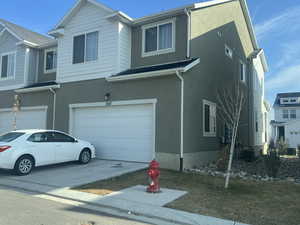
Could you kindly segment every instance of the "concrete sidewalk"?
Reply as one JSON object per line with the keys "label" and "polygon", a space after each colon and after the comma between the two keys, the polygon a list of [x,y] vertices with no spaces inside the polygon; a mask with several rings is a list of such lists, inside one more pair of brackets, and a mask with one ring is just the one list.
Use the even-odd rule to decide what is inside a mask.
{"label": "concrete sidewalk", "polygon": [[118,195],[110,196],[103,196],[71,190],[67,188],[55,189],[54,191],[52,187],[48,187],[43,185],[21,182],[13,180],[7,181],[3,184],[0,179],[0,185],[8,187],[17,187],[24,190],[33,191],[40,194],[35,194],[36,197],[49,199],[50,198],[55,198],[64,199],[64,201],[70,201],[77,202],[78,206],[91,207],[96,207],[99,211],[133,219],[137,219],[142,221],[155,223],[161,225],[165,224],[167,225],[171,224],[192,225],[246,225],[237,222],[210,217],[167,208],[160,206],[147,203],[142,203],[139,195],[135,196],[136,200],[130,200],[127,198],[118,197]]}

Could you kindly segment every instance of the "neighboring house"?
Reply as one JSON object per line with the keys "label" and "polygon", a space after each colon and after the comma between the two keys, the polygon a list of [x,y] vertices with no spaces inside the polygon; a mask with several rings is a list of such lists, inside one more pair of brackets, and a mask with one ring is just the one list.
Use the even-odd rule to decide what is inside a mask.
{"label": "neighboring house", "polygon": [[290,148],[297,148],[300,144],[300,92],[293,93],[281,93],[277,94],[273,107],[274,108],[275,120],[271,121],[272,131],[272,139],[276,141],[282,138],[288,143]]}
{"label": "neighboring house", "polygon": [[[55,68],[56,60],[54,55],[51,63],[49,48],[54,49],[56,45],[56,41],[52,38],[31,31],[2,19],[0,19],[0,105],[0,131],[1,133],[12,129],[12,125],[14,120],[12,112],[12,107],[15,102],[14,97],[16,93],[14,91],[28,86],[35,85],[39,82],[46,81],[56,82]],[[50,97],[51,93],[29,92],[26,94],[22,94],[20,101],[22,109],[18,114],[17,120],[18,128],[26,128],[30,127],[35,128],[42,128],[51,127],[50,122],[47,125],[47,121],[51,121],[51,115],[47,113],[51,108],[52,101]],[[44,66],[44,55],[46,54],[48,58],[47,65]]]}
{"label": "neighboring house", "polygon": [[[225,125],[217,116],[216,94],[218,90],[231,85],[238,80],[247,91],[247,100],[242,112],[239,140],[243,146],[253,149],[262,149],[265,142],[256,135],[255,126],[263,121],[263,116],[256,120],[254,115],[263,113],[264,72],[268,70],[263,50],[257,44],[247,6],[245,0],[217,0],[194,4],[136,19],[133,19],[121,12],[113,10],[94,0],[79,0],[74,6],[49,33],[57,42],[50,38],[46,48],[42,45],[23,47],[39,52],[34,72],[26,77],[35,76],[35,82],[29,82],[23,86],[0,92],[0,108],[4,108],[4,115],[0,115],[0,131],[8,130],[6,125],[1,129],[1,122],[11,124],[13,114],[9,111],[14,101],[14,94],[18,93],[20,100],[21,110],[17,115],[18,120],[34,118],[34,123],[39,118],[44,127],[69,132],[75,136],[91,142],[97,147],[97,157],[104,159],[147,162],[155,158],[161,163],[162,167],[175,169],[190,168],[216,159],[219,149],[220,142],[225,134]],[[17,126],[30,128],[34,126],[18,122]],[[255,85],[255,79],[259,80],[259,87]],[[1,88],[6,88],[5,84],[0,82]],[[264,133],[264,125],[259,132]],[[2,39],[0,35],[0,49]]]}

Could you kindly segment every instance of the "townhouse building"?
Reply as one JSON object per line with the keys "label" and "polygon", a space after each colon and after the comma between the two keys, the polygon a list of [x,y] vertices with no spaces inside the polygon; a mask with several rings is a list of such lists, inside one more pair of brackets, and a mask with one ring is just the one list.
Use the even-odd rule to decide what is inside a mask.
{"label": "townhouse building", "polygon": [[[97,157],[102,159],[147,162],[155,158],[166,168],[177,169],[190,168],[216,159],[225,133],[225,123],[218,117],[217,91],[238,81],[245,88],[247,97],[242,113],[239,135],[239,142],[247,149],[260,150],[266,141],[261,138],[266,129],[264,110],[264,74],[268,69],[264,51],[258,46],[245,0],[217,0],[193,4],[136,19],[130,17],[122,12],[114,10],[94,0],[78,0],[73,7],[49,33],[50,37],[36,33],[4,20],[0,20],[0,44],[1,66],[0,91],[0,133],[13,129],[13,122],[16,117],[17,129],[31,128],[54,129],[63,131],[95,144],[97,151]],[[17,114],[11,109],[17,105]]]}

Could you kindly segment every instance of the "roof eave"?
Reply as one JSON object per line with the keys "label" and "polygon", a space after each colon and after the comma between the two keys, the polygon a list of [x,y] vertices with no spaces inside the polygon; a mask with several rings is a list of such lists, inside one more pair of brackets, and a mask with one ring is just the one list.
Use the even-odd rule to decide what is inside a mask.
{"label": "roof eave", "polygon": [[1,36],[6,30],[8,32],[16,38],[17,40],[22,41],[23,39],[14,32],[8,27],[4,24],[0,22],[0,23],[4,28],[1,32]]}
{"label": "roof eave", "polygon": [[183,12],[187,9],[191,9],[195,8],[195,4],[191,4],[186,6],[173,9],[169,10],[166,10],[159,13],[157,13],[147,16],[136,19],[133,20],[132,24],[134,25],[138,25],[138,24],[146,22],[152,19],[168,16],[175,14],[177,14]]}
{"label": "roof eave", "polygon": [[58,89],[60,88],[60,84],[56,84],[58,85],[51,85],[40,87],[26,88],[18,89],[14,90],[14,92],[19,93],[27,93],[36,92],[43,91],[51,89]]}
{"label": "roof eave", "polygon": [[217,5],[233,1],[236,1],[234,0],[214,0],[212,1],[211,1],[196,3],[177,8],[164,11],[147,16],[136,19],[133,22],[134,25],[139,24],[155,18],[163,17],[168,16],[175,14],[182,13],[186,10],[189,9],[187,10],[199,9]]}
{"label": "roof eave", "polygon": [[133,19],[124,13],[120,11],[119,11],[112,13],[112,14],[105,17],[105,19],[116,19],[120,21],[129,25],[132,25],[133,21]]}
{"label": "roof eave", "polygon": [[64,16],[55,26],[53,30],[58,30],[56,29],[62,28],[64,27],[64,23],[70,18],[75,11],[76,10],[80,8],[82,4],[88,2],[109,12],[110,13],[116,12],[114,10],[94,0],[77,0],[77,2],[75,4]]}
{"label": "roof eave", "polygon": [[57,37],[63,36],[65,31],[64,28],[57,28],[59,29],[55,29],[48,32],[48,35],[50,35],[56,38]]}
{"label": "roof eave", "polygon": [[16,43],[16,45],[23,45],[33,48],[37,48],[40,46],[37,44],[26,40],[22,40],[22,41]]}
{"label": "roof eave", "polygon": [[169,69],[155,71],[140,73],[130,74],[126,75],[116,76],[107,77],[106,80],[109,82],[118,82],[122,81],[138,79],[142,79],[154,77],[170,75],[176,74],[176,72],[179,72],[184,73],[188,71],[198,64],[200,63],[200,59],[198,59],[184,67],[181,67]]}
{"label": "roof eave", "polygon": [[[259,50],[260,49],[258,43],[254,30],[254,27],[250,16],[250,12],[246,2],[246,0],[239,0],[241,4],[242,9],[245,17],[246,22],[249,32],[252,43],[255,50]],[[262,52],[260,56],[264,69],[265,72],[267,72],[269,71],[269,67],[267,61],[264,51],[261,48]]]}

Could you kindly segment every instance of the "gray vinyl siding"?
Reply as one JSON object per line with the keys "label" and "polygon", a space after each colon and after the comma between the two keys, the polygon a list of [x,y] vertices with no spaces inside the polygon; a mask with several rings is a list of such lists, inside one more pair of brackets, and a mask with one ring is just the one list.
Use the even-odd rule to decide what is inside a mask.
{"label": "gray vinyl siding", "polygon": [[69,131],[69,104],[86,103],[105,102],[104,97],[106,93],[110,93],[112,101],[134,100],[145,99],[157,99],[156,112],[156,125],[155,134],[156,152],[165,153],[179,154],[180,142],[180,100],[180,83],[176,76],[165,76],[160,78],[135,80],[113,83],[109,83],[104,79],[67,83],[61,84],[61,88],[57,90],[56,121],[56,129],[67,132]]}
{"label": "gray vinyl siding", "polygon": [[[44,69],[45,51],[47,49],[41,49],[43,50],[39,50],[38,55],[38,75],[37,82],[41,82],[54,81],[56,80],[56,72],[52,73],[44,73]],[[53,47],[49,47],[51,48],[55,47],[54,45]]]}
{"label": "gray vinyl siding", "polygon": [[147,22],[149,24],[174,18],[175,17],[176,30],[175,45],[175,52],[171,53],[162,54],[153,56],[142,57],[142,41],[143,43],[142,36],[142,26],[146,24],[140,25],[132,28],[132,55],[131,59],[133,68],[138,67],[157,64],[161,64],[171,62],[178,61],[186,59],[187,49],[187,17],[184,13],[179,15],[170,17],[164,17],[154,20]]}
{"label": "gray vinyl siding", "polygon": [[15,51],[16,53],[16,64],[15,69],[16,67],[15,73],[15,77],[14,79],[6,80],[0,80],[0,88],[13,85],[19,85],[24,84],[24,74],[25,56],[26,48],[23,46],[18,46],[15,44],[19,41],[16,38],[6,31],[0,38],[0,54],[4,54],[3,53]]}
{"label": "gray vinyl siding", "polygon": [[[50,91],[40,91],[42,92],[23,93],[18,94],[20,99],[21,106],[21,110],[22,112],[22,107],[30,107],[43,106],[47,106],[47,114],[46,129],[52,129],[53,103],[53,93],[52,95]],[[10,91],[0,91],[0,109],[5,109],[12,108],[14,101],[14,97],[16,93],[12,90],[8,90]]]}
{"label": "gray vinyl siding", "polygon": [[35,83],[37,74],[37,64],[38,54],[38,50],[32,49],[31,48],[28,57],[30,58],[28,59],[29,63],[28,68],[28,75],[27,84],[31,84]]}
{"label": "gray vinyl siding", "polygon": [[[216,137],[205,137],[203,134],[203,99],[216,103],[218,103],[217,98],[217,92],[230,87],[235,81],[239,79],[239,63],[240,57],[245,57],[240,50],[242,45],[237,41],[236,43],[231,43],[232,48],[236,50],[232,59],[225,55],[224,46],[227,41],[234,40],[234,36],[237,34],[234,30],[234,24],[232,23],[214,30],[213,30],[191,41],[192,50],[191,53],[193,57],[200,56],[201,60],[200,64],[184,75],[185,79],[185,93],[184,142],[185,153],[192,153],[202,151],[216,151],[220,149],[220,139],[224,134],[224,122],[217,116],[217,133]],[[248,130],[241,129],[240,133],[243,140],[243,144],[248,145]],[[247,117],[248,107],[246,103],[243,110],[241,123],[247,124]],[[223,37],[221,40],[217,34],[218,30],[223,32]],[[242,82],[241,85],[245,86]]]}
{"label": "gray vinyl siding", "polygon": [[[242,60],[247,63],[247,58],[253,50],[248,31],[244,29],[246,27],[244,19],[239,8],[239,2],[233,2],[220,6],[216,6],[209,8],[192,12],[192,29],[191,52],[191,57],[200,57],[201,63],[184,75],[185,79],[185,98],[184,121],[184,153],[194,153],[204,151],[216,151],[220,149],[220,139],[224,134],[224,123],[217,114],[217,133],[216,137],[204,137],[203,132],[203,99],[217,103],[217,91],[221,91],[233,85],[235,81],[240,79],[239,68],[239,61]],[[238,141],[242,143],[245,147],[252,146],[251,136],[252,132],[251,112],[253,111],[249,95],[251,87],[249,71],[251,68],[247,64],[247,85],[241,83],[247,96],[246,102],[243,108],[241,117]],[[233,57],[232,59],[225,55],[225,44],[229,46],[233,51]],[[227,11],[234,9],[235,14],[228,14]],[[218,15],[218,17],[213,19],[211,15]],[[232,22],[224,23],[227,20]]]}

